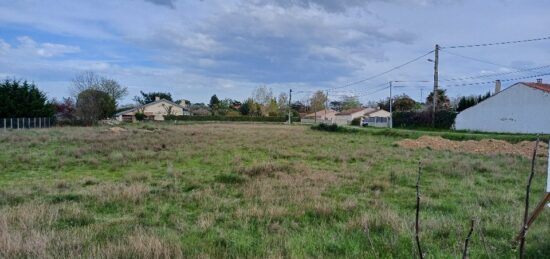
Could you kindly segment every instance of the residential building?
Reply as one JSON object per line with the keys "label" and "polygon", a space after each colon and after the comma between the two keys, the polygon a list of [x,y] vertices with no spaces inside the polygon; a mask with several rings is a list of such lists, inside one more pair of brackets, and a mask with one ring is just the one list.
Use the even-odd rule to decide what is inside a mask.
{"label": "residential building", "polygon": [[115,114],[115,118],[120,121],[136,121],[135,113],[144,113],[146,120],[155,120],[160,121],[164,120],[164,116],[171,115],[179,116],[184,115],[191,115],[189,109],[181,105],[165,99],[161,99],[158,97],[156,97],[154,102],[143,105],[124,111]]}
{"label": "residential building", "polygon": [[544,84],[540,78],[535,82],[520,82],[500,91],[500,81],[497,80],[495,87],[495,94],[487,99],[465,110],[458,114],[455,120],[455,129],[462,130],[493,132],[524,133],[550,133],[550,84]]}
{"label": "residential building", "polygon": [[371,112],[378,110],[374,108],[353,108],[355,109],[351,109],[345,110],[335,114],[334,123],[338,125],[347,125],[351,124],[352,120],[356,119],[357,118],[361,118],[367,114]]}
{"label": "residential building", "polygon": [[327,123],[332,124],[334,120],[336,115],[338,112],[334,110],[330,109],[325,109],[312,113],[304,115],[301,120],[301,123],[305,124],[318,123]]}
{"label": "residential building", "polygon": [[366,113],[363,118],[361,125],[375,127],[390,127],[390,122],[391,116],[390,112],[387,111],[382,109],[377,109],[377,110]]}

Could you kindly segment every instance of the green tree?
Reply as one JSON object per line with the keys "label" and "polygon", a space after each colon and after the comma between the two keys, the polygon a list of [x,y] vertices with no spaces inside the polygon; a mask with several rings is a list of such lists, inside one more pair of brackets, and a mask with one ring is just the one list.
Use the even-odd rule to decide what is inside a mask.
{"label": "green tree", "polygon": [[171,94],[167,92],[153,92],[145,93],[142,91],[140,91],[141,96],[135,96],[133,100],[142,105],[143,105],[154,102],[157,97],[161,99],[165,99],[169,101],[173,101],[172,98]]}
{"label": "green tree", "polygon": [[79,118],[86,123],[89,124],[95,123],[96,121],[107,118],[113,115],[116,109],[115,101],[110,95],[105,92],[97,90],[89,89],[90,90],[85,90],[79,94],[77,99],[76,106],[76,113]]}
{"label": "green tree", "polygon": [[473,96],[463,96],[459,98],[458,103],[456,109],[459,113],[460,112],[479,103],[488,98],[492,96],[491,95],[489,91],[485,95]]}
{"label": "green tree", "polygon": [[210,98],[209,107],[212,114],[213,115],[215,115],[217,112],[219,107],[220,101],[218,97],[215,94]]}
{"label": "green tree", "polygon": [[54,107],[47,99],[46,95],[37,88],[34,83],[30,83],[26,81],[12,80],[6,80],[0,83],[0,117],[48,117],[54,115]]}
{"label": "green tree", "polygon": [[393,97],[393,105],[392,109],[395,111],[401,112],[410,111],[414,110],[416,106],[416,102],[411,98],[405,94]]}
{"label": "green tree", "polygon": [[242,115],[249,116],[261,116],[262,114],[262,106],[254,101],[252,98],[248,98],[244,103],[243,102],[239,110],[240,111]]}
{"label": "green tree", "polygon": [[361,104],[357,96],[343,96],[341,100],[341,106],[342,110],[352,109],[361,107]]}
{"label": "green tree", "polygon": [[310,105],[313,112],[317,112],[317,111],[325,109],[326,105],[327,97],[325,93],[321,91],[317,91],[311,96],[310,101]]}
{"label": "green tree", "polygon": [[[439,110],[448,110],[451,108],[450,101],[450,100],[446,94],[446,90],[444,89],[438,89],[437,100],[437,107],[435,107]],[[433,90],[427,97],[426,101],[429,106],[432,107],[433,101]]]}

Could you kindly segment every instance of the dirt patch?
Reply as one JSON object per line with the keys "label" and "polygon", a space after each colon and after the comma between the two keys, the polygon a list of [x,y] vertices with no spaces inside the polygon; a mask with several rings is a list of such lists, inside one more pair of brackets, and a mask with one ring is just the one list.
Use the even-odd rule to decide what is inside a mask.
{"label": "dirt patch", "polygon": [[[532,154],[535,143],[534,141],[525,141],[514,144],[501,140],[489,139],[485,139],[478,141],[471,140],[465,141],[456,141],[445,139],[441,137],[423,136],[417,139],[405,139],[396,143],[401,147],[413,149],[424,148],[430,148],[436,150],[447,150],[457,152],[485,154],[505,154],[518,155],[530,158]],[[543,157],[548,157],[548,145],[543,142],[539,142],[538,156]]]}
{"label": "dirt patch", "polygon": [[119,127],[112,127],[108,130],[114,133],[126,132],[127,130],[123,128]]}

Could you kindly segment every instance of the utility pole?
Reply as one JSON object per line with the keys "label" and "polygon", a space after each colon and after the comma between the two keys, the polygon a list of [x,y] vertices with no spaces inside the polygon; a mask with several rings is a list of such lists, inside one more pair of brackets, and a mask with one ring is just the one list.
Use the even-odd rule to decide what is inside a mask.
{"label": "utility pole", "polygon": [[420,91],[420,103],[422,103],[423,97],[423,88],[421,88]]}
{"label": "utility pole", "polygon": [[438,74],[439,54],[440,47],[437,43],[435,46],[434,72],[434,88],[432,97],[433,101],[432,103],[433,107],[432,112],[432,128],[435,128],[435,118],[438,95]]}
{"label": "utility pole", "polygon": [[327,120],[327,116],[328,102],[328,93],[329,93],[327,89],[326,93],[326,97],[325,108],[325,112],[324,112],[325,114],[324,118],[325,122]]}
{"label": "utility pole", "polygon": [[389,82],[390,95],[389,104],[390,116],[389,127],[392,128],[393,126],[393,113],[392,100],[392,81]]}
{"label": "utility pole", "polygon": [[289,97],[288,112],[288,122],[290,126],[292,122],[291,121],[291,105],[292,93],[292,89],[290,89],[289,93]]}

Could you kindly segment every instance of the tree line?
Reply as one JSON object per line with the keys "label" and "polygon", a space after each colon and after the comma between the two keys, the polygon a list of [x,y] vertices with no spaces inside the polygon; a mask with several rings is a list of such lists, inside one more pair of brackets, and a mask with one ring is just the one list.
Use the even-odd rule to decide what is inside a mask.
{"label": "tree line", "polygon": [[[6,79],[0,83],[0,117],[47,117],[55,115],[60,120],[74,121],[78,120],[86,124],[90,124],[102,119],[112,117],[116,112],[153,102],[157,97],[178,103],[188,108],[193,115],[238,116],[287,116],[289,109],[294,117],[306,113],[312,113],[326,109],[340,111],[367,106],[389,110],[390,98],[365,104],[360,102],[357,96],[342,96],[337,100],[328,101],[328,96],[322,91],[317,91],[308,96],[289,103],[289,96],[284,91],[275,96],[271,88],[264,86],[256,87],[248,98],[243,101],[226,98],[222,99],[215,94],[211,97],[209,103],[192,103],[188,100],[174,100],[170,92],[142,92],[133,98],[135,104],[129,105],[120,105],[120,101],[128,95],[128,88],[119,84],[116,80],[101,76],[93,72],[84,72],[75,76],[72,81],[71,97],[49,100],[44,92],[40,91],[34,83],[22,80]],[[490,93],[478,96],[463,96],[459,98],[452,104],[444,89],[439,89],[438,95],[437,109],[441,111],[462,111],[490,97]],[[392,109],[397,112],[407,112],[425,110],[431,107],[433,92],[426,97],[425,104],[417,102],[405,94],[394,96],[392,100]]]}

